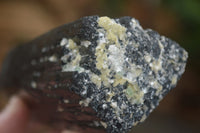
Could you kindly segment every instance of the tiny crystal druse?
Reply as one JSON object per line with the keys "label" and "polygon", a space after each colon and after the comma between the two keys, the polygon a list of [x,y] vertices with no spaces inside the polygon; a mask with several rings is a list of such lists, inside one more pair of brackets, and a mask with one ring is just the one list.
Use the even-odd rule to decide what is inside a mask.
{"label": "tiny crystal druse", "polygon": [[[84,100],[78,102],[83,106],[91,106],[96,112],[101,121],[99,121],[100,125],[106,128],[108,132],[127,132],[132,126],[144,121],[149,114],[158,104],[159,102],[168,91],[175,86],[182,73],[184,72],[185,64],[187,58],[187,54],[185,50],[181,48],[178,44],[165,37],[160,35],[154,31],[150,30],[143,30],[136,19],[126,17],[119,19],[111,19],[107,17],[94,17],[91,26],[95,32],[92,33],[89,38],[81,39],[64,37],[59,44],[63,48],[64,54],[61,58],[62,64],[62,72],[75,72],[74,77],[74,85],[69,89],[82,96]],[[51,60],[55,60],[52,56]]]}

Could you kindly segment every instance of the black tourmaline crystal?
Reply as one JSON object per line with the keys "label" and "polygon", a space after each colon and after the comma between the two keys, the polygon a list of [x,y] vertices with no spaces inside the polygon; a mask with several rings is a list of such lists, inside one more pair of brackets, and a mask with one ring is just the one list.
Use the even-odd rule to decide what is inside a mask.
{"label": "black tourmaline crystal", "polygon": [[184,71],[188,55],[186,51],[175,42],[165,37],[150,29],[144,30],[136,19],[129,17],[124,17],[117,19],[113,19],[106,17],[91,16],[82,18],[72,23],[59,27],[36,39],[11,51],[4,63],[1,75],[1,86],[9,88],[22,88],[36,100],[38,104],[38,110],[43,107],[46,113],[52,114],[46,117],[51,121],[65,121],[66,125],[74,124],[84,127],[95,128],[100,130],[104,127],[108,133],[124,133],[129,131],[132,127],[145,120],[147,117],[159,103],[159,102],[171,89],[175,87],[177,82]]}

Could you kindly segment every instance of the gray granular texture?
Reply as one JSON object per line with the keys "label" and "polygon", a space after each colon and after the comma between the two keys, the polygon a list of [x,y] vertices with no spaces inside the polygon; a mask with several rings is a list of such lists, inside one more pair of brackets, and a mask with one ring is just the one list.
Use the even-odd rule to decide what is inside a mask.
{"label": "gray granular texture", "polygon": [[73,79],[74,83],[70,89],[80,95],[85,99],[79,102],[84,106],[90,106],[97,112],[98,116],[102,120],[99,125],[103,125],[109,133],[120,133],[129,131],[132,127],[145,120],[147,116],[151,113],[156,106],[158,106],[159,102],[171,89],[175,87],[177,82],[184,71],[188,55],[186,51],[175,42],[165,37],[150,29],[144,30],[136,19],[129,17],[124,17],[117,19],[113,19],[106,17],[91,16],[83,18],[83,23],[86,25],[79,31],[83,31],[75,38],[63,37],[60,44],[63,48],[64,53],[61,59],[63,63],[62,68],[62,72],[75,72]]}
{"label": "gray granular texture", "polygon": [[175,42],[166,37],[160,35],[156,32],[150,29],[144,30],[136,19],[129,17],[124,17],[117,19],[112,19],[108,17],[88,16],[69,24],[57,28],[30,42],[26,45],[21,46],[13,50],[5,63],[4,68],[0,77],[0,87],[2,83],[15,86],[19,88],[26,88],[25,90],[37,100],[41,102],[45,100],[44,104],[53,104],[52,99],[57,102],[50,110],[43,109],[47,112],[56,112],[47,117],[56,118],[55,123],[62,118],[69,124],[72,123],[88,127],[94,128],[98,130],[104,128],[110,133],[126,133],[134,126],[141,122],[143,122],[159,103],[159,102],[171,89],[175,87],[185,69],[186,63],[188,56],[187,52]]}

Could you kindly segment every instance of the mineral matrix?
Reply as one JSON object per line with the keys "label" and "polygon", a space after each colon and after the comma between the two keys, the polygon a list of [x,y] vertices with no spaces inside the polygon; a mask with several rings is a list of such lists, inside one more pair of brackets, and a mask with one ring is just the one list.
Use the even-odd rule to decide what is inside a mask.
{"label": "mineral matrix", "polygon": [[136,19],[129,17],[124,17],[117,19],[112,19],[108,17],[89,16],[72,23],[59,27],[40,37],[27,44],[14,49],[7,58],[4,63],[1,75],[1,82],[2,86],[22,88],[38,101],[38,104],[45,104],[53,107],[44,111],[53,113],[47,117],[49,119],[58,121],[64,119],[66,123],[70,123],[77,124],[81,126],[94,128],[99,127],[104,127],[110,133],[121,133],[128,132],[132,127],[145,120],[146,118],[158,104],[161,99],[174,87],[184,71],[188,55],[186,51],[175,42],[165,37],[150,29],[144,30]]}

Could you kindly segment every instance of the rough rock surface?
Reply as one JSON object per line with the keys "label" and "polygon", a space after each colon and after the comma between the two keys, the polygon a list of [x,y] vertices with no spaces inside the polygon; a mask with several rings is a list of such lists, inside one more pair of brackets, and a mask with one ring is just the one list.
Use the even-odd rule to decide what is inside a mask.
{"label": "rough rock surface", "polygon": [[60,43],[64,53],[61,59],[63,63],[62,70],[63,72],[75,71],[74,77],[74,85],[70,89],[85,98],[85,99],[79,102],[85,106],[91,106],[98,114],[102,121],[102,125],[106,128],[108,132],[126,132],[134,125],[136,125],[140,122],[144,121],[149,114],[158,105],[159,101],[163,98],[170,89],[174,88],[178,80],[184,71],[188,53],[175,42],[165,37],[150,29],[145,30],[140,26],[138,21],[133,18],[125,17],[118,19],[113,19],[106,17],[88,17],[87,27],[78,42],[72,38],[63,38]]}
{"label": "rough rock surface", "polygon": [[[77,103],[84,108],[91,107],[97,114],[101,121],[94,121],[92,126],[103,126],[110,133],[119,133],[128,132],[134,126],[141,122],[143,122],[158,104],[161,99],[173,88],[175,87],[177,82],[184,71],[188,55],[186,51],[175,42],[165,37],[150,29],[144,30],[136,19],[129,17],[124,17],[117,19],[113,19],[106,17],[91,16],[85,17],[76,22],[70,24],[66,30],[55,30],[30,43],[30,45],[25,46],[24,51],[19,53],[26,53],[26,49],[32,49],[32,53],[27,51],[27,59],[22,63],[16,62],[21,65],[19,69],[22,69],[17,73],[18,70],[12,70],[18,75],[23,72],[27,75],[17,78],[17,76],[12,76],[16,83],[20,79],[20,84],[25,88],[31,87],[31,91],[39,90],[47,93],[59,87],[64,90],[67,89],[74,93],[78,94],[82,99]],[[69,82],[57,83],[65,76],[71,81]],[[55,82],[45,78],[51,77]],[[70,99],[65,103],[70,105]],[[46,88],[45,82],[49,82]],[[59,36],[56,40],[54,36]],[[12,60],[20,60],[20,56],[19,59]],[[47,91],[44,89],[50,89]]]}

